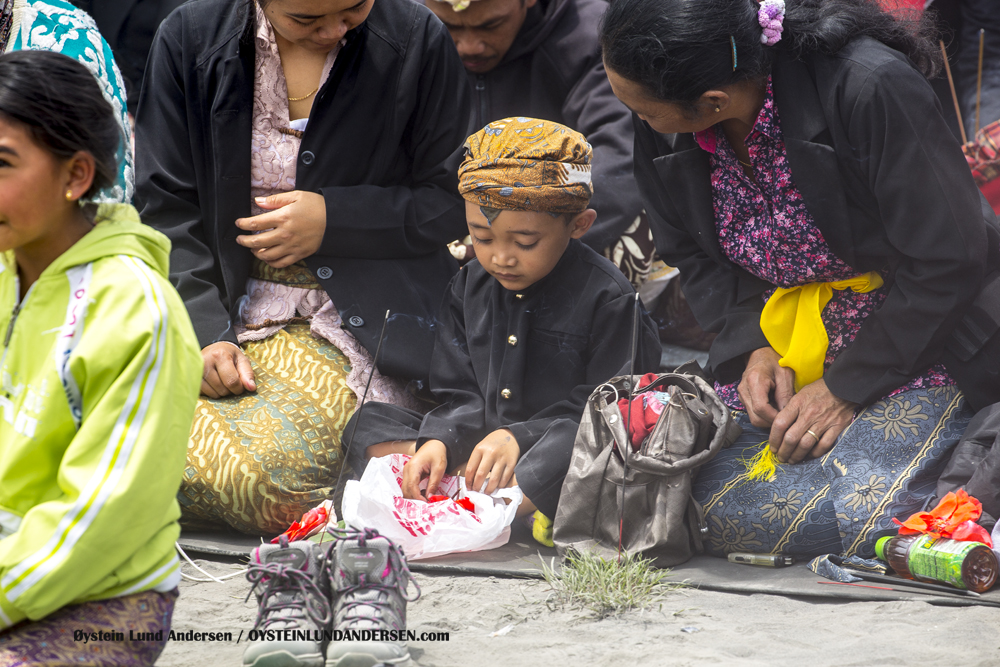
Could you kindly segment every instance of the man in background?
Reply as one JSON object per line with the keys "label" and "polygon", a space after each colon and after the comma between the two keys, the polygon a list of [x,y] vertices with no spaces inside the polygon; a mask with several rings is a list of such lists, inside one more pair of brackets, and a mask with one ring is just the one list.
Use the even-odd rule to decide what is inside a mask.
{"label": "man in background", "polygon": [[561,123],[585,135],[592,146],[594,196],[591,204],[599,217],[582,241],[614,262],[634,285],[640,285],[649,271],[654,249],[632,170],[633,134],[631,112],[616,99],[605,74],[598,39],[598,23],[608,4],[603,0],[425,0],[426,4],[449,29],[470,79],[475,96],[469,134],[493,121],[514,116],[534,117]]}

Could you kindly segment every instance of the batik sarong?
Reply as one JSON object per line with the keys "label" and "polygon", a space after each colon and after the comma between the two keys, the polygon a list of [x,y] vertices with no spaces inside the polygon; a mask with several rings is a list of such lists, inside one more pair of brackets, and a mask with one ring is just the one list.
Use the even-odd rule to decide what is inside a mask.
{"label": "batik sarong", "polygon": [[863,411],[840,437],[835,447],[823,457],[779,466],[776,473],[767,481],[749,481],[744,460],[754,456],[768,437],[768,432],[752,426],[745,412],[733,413],[744,435],[699,471],[693,490],[694,497],[704,507],[709,529],[706,550],[719,557],[735,551],[808,557],[829,553],[872,558],[877,539],[898,532],[891,518],[902,518],[922,509],[935,490],[937,480],[973,414],[958,389],[950,386],[911,390],[883,399]]}
{"label": "batik sarong", "polygon": [[342,469],[341,434],[355,407],[356,395],[346,384],[351,367],[347,358],[335,345],[311,334],[309,324],[290,324],[265,340],[244,344],[243,349],[253,365],[257,389],[251,393],[219,399],[200,398],[196,411],[184,479],[178,498],[182,508],[184,525],[225,524],[249,534],[278,534],[309,510],[322,502],[333,491]]}
{"label": "batik sarong", "polygon": [[[22,623],[0,634],[0,667],[148,667],[154,664],[167,643],[174,605],[179,593],[175,590],[168,593],[148,591],[128,596],[67,606],[38,621]],[[86,643],[81,635],[87,635]]]}

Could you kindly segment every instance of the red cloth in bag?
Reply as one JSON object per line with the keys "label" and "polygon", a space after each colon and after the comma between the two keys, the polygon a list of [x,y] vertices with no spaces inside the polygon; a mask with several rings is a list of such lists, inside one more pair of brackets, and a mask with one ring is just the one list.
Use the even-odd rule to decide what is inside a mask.
{"label": "red cloth in bag", "polygon": [[[618,408],[626,422],[633,451],[638,451],[642,443],[652,430],[662,410],[657,413],[641,393],[635,395],[630,406],[628,398],[621,398],[618,402]],[[654,373],[648,373],[639,380],[639,387],[645,387],[651,384],[659,376]]]}

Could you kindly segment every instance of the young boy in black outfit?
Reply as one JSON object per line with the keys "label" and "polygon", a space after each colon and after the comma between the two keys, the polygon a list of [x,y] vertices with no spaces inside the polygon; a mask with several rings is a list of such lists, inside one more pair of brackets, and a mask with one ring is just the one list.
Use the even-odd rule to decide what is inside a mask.
{"label": "young boy in black outfit", "polygon": [[399,452],[413,455],[403,471],[403,496],[420,499],[419,482],[428,477],[427,496],[433,495],[446,470],[465,475],[468,488],[492,493],[496,488],[518,484],[525,496],[518,515],[535,512],[535,537],[551,543],[551,527],[585,403],[596,386],[629,369],[634,306],[640,308],[635,373],[657,371],[661,350],[653,321],[636,301],[632,286],[612,263],[579,241],[596,219],[595,211],[587,207],[593,191],[590,179],[591,148],[582,135],[561,125],[536,119],[510,118],[492,123],[468,139],[459,177],[476,258],[453,278],[444,301],[431,366],[430,389],[440,405],[424,415],[388,404],[372,403],[365,407],[353,444],[352,464],[360,474],[367,459]]}

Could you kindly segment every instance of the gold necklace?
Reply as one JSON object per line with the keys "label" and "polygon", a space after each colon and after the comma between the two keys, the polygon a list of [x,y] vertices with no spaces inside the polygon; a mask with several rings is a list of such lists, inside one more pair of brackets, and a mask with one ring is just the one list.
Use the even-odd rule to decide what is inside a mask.
{"label": "gold necklace", "polygon": [[287,97],[288,101],[293,102],[301,101],[307,99],[313,95],[319,90],[318,86],[315,90],[304,96],[300,97]]}
{"label": "gold necklace", "polygon": [[741,160],[737,157],[737,161],[745,168],[751,169],[752,171],[753,167],[751,163],[745,162]]}

